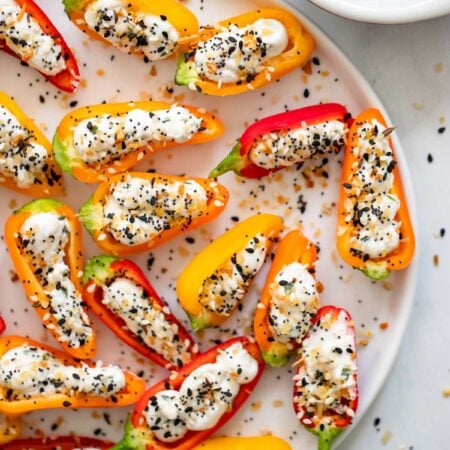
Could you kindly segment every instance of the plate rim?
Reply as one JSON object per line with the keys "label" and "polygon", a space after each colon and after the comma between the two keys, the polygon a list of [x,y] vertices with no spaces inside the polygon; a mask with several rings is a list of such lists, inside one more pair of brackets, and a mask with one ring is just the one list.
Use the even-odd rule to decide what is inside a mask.
{"label": "plate rim", "polygon": [[[405,279],[401,281],[405,283],[401,306],[399,310],[399,320],[396,328],[397,330],[383,360],[383,370],[378,373],[367,392],[365,408],[360,409],[352,425],[342,436],[338,443],[342,442],[365,415],[384,385],[387,377],[391,371],[401,345],[412,309],[417,281],[419,256],[418,242],[415,257],[411,264],[405,271]],[[312,20],[300,9],[300,5],[293,5],[291,0],[269,0],[270,3],[277,4],[293,13],[305,24],[305,28],[310,29],[317,40],[326,50],[328,54],[337,56],[334,62],[338,68],[355,80],[367,99],[368,103],[378,107],[389,121],[391,121],[379,97],[374,89],[362,75],[355,65],[342,49]],[[416,204],[410,172],[403,149],[396,134],[393,138],[397,158],[402,175],[403,185],[408,201],[409,211],[415,230],[416,237],[418,233]]]}
{"label": "plate rim", "polygon": [[[394,340],[389,346],[385,354],[383,370],[377,372],[377,377],[368,392],[366,405],[359,410],[351,425],[338,439],[336,446],[340,445],[353,430],[370,408],[381,391],[392,369],[401,346],[412,311],[418,279],[418,272],[420,252],[419,243],[417,238],[419,234],[416,203],[411,175],[405,154],[398,135],[394,133],[393,140],[396,158],[399,162],[403,188],[408,202],[408,210],[413,224],[416,241],[415,253],[412,261],[408,267],[403,271],[406,275],[402,306],[400,310],[400,319]],[[271,0],[294,13],[305,24],[307,29],[311,29],[313,37],[318,37],[317,40],[329,47],[333,53],[339,56],[338,64],[350,73],[357,81],[365,93],[371,105],[377,107],[389,123],[393,123],[382,102],[375,90],[370,84],[343,50],[327,35],[325,31],[305,14],[298,6],[290,2],[294,0]]]}

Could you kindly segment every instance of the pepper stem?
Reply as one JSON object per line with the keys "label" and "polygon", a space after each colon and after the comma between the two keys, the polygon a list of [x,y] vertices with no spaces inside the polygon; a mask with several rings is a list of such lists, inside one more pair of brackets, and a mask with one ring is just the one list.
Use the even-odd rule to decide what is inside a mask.
{"label": "pepper stem", "polygon": [[237,142],[227,156],[212,170],[208,176],[210,178],[214,178],[219,176],[229,171],[233,171],[240,176],[240,170],[243,165],[243,159],[240,153],[241,146],[239,142]]}
{"label": "pepper stem", "polygon": [[314,432],[318,437],[318,450],[331,450],[333,443],[336,438],[343,430],[343,428],[332,427],[330,428],[326,428],[322,431],[318,431]]}
{"label": "pepper stem", "polygon": [[124,429],[124,434],[121,440],[109,450],[146,450],[148,444],[153,440],[153,436],[148,434],[150,433],[146,430],[140,430],[136,428],[132,425],[130,416],[128,416]]}
{"label": "pepper stem", "polygon": [[374,281],[380,281],[384,280],[389,277],[390,271],[386,269],[386,264],[382,262],[378,263],[371,263],[367,262],[365,268],[361,270],[367,277]]}

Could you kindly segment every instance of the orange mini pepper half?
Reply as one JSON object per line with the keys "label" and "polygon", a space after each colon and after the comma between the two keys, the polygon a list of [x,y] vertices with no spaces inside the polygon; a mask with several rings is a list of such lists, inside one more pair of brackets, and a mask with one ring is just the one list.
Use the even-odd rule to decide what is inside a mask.
{"label": "orange mini pepper half", "polygon": [[[150,1],[142,0],[128,0],[124,4],[127,11],[133,18],[139,17],[142,21],[143,16],[156,16],[169,23],[177,30],[180,40],[198,32],[198,21],[195,15],[179,1],[173,0],[154,0]],[[95,2],[95,0],[62,0],[66,13],[72,22],[82,31],[92,38],[112,46],[112,43],[98,32],[87,25],[85,18],[85,12],[89,5]],[[150,61],[141,48],[147,44],[141,40],[137,46],[131,46],[131,37],[128,43],[127,52],[131,54],[135,54],[143,58],[146,63]]]}
{"label": "orange mini pepper half", "polygon": [[25,251],[25,240],[20,235],[21,227],[30,216],[41,213],[51,213],[67,219],[70,228],[69,233],[69,240],[65,248],[65,262],[70,270],[69,278],[77,292],[81,294],[82,288],[81,279],[83,267],[82,248],[82,229],[79,221],[73,210],[59,201],[48,199],[36,200],[15,211],[7,220],[5,228],[5,238],[9,252],[18,276],[21,281],[27,297],[48,330],[61,345],[64,350],[73,357],[80,359],[92,358],[95,354],[96,341],[94,330],[89,337],[81,337],[77,347],[72,344],[76,341],[76,336],[72,336],[71,339],[61,340],[61,324],[52,311],[52,300],[46,290],[50,286],[43,286],[38,276],[38,271],[42,273],[42,268],[35,269]]}
{"label": "orange mini pepper half", "polygon": [[[87,183],[93,183],[104,180],[113,174],[124,172],[141,162],[145,157],[158,150],[181,145],[198,144],[208,142],[220,136],[224,130],[223,126],[219,119],[203,109],[185,105],[178,105],[187,109],[195,116],[202,120],[201,128],[192,138],[182,144],[176,142],[172,140],[166,141],[149,141],[145,146],[135,147],[121,146],[121,152],[117,154],[112,154],[110,159],[99,163],[89,164],[84,161],[74,144],[74,128],[82,121],[88,119],[94,120],[104,115],[115,117],[123,117],[129,112],[135,110],[142,110],[150,112],[169,109],[173,105],[167,102],[145,101],[135,102],[103,104],[83,107],[69,113],[64,117],[58,126],[53,139],[53,152],[56,160],[62,169],[80,181]],[[91,125],[90,132],[95,133],[95,126]]]}
{"label": "orange mini pepper half", "polygon": [[278,341],[270,325],[269,316],[271,301],[270,287],[278,273],[286,266],[294,262],[298,262],[305,266],[311,274],[315,274],[315,267],[317,259],[317,247],[311,242],[298,230],[293,230],[283,237],[277,249],[262,292],[259,305],[256,309],[254,319],[254,331],[256,340],[261,350],[265,362],[275,367],[284,366],[288,361],[290,356],[294,354],[299,345],[298,341],[292,340],[287,343]]}
{"label": "orange mini pepper half", "polygon": [[[132,172],[113,176],[99,185],[90,199],[80,209],[79,216],[81,221],[95,242],[103,251],[116,256],[123,256],[145,251],[160,245],[182,233],[203,225],[217,217],[224,209],[229,197],[227,189],[223,186],[208,179],[173,176],[150,173]],[[144,242],[136,245],[128,245],[117,240],[113,235],[110,228],[104,225],[105,219],[104,206],[111,193],[111,191],[117,183],[127,183],[136,181],[136,179],[145,182],[150,182],[152,189],[157,185],[158,192],[153,196],[154,192],[140,195],[139,200],[146,203],[149,208],[148,213],[141,216],[133,217],[133,222],[139,223],[135,220],[141,220],[145,223],[164,216],[167,212],[161,204],[171,199],[171,208],[177,205],[174,198],[168,197],[167,188],[174,183],[179,183],[182,196],[183,186],[187,183],[196,183],[205,191],[207,199],[205,208],[194,216],[190,213],[176,218],[171,217],[171,223],[166,223],[162,230],[156,231],[154,235]],[[183,200],[178,207],[182,208],[184,204]]]}
{"label": "orange mini pepper half", "polygon": [[[193,330],[198,331],[205,328],[218,326],[228,319],[247,290],[251,281],[261,267],[273,243],[280,233],[283,223],[281,217],[271,214],[258,214],[248,218],[223,234],[194,257],[179,276],[176,289],[181,305],[189,316]],[[262,245],[265,251],[261,251],[258,262],[259,267],[249,273],[245,272],[247,265],[243,256],[247,253],[251,257],[257,253],[250,244],[251,242]],[[241,296],[237,292],[227,290],[227,285],[241,284],[235,290],[241,292]],[[231,272],[232,280],[227,278]],[[266,242],[262,242],[262,238],[266,238]],[[209,305],[211,300],[214,305]],[[237,257],[238,253],[242,257]],[[209,292],[204,293],[205,289]]]}
{"label": "orange mini pepper half", "polygon": [[[17,192],[34,197],[48,197],[57,195],[61,193],[63,189],[63,182],[62,173],[58,166],[53,159],[51,149],[51,145],[43,133],[41,132],[32,119],[27,116],[14,101],[6,93],[0,91],[0,107],[4,108],[17,119],[21,126],[27,129],[30,137],[26,141],[38,144],[45,148],[47,152],[47,163],[43,172],[36,178],[31,186],[24,187],[20,187],[14,177],[7,173],[0,172],[0,184]],[[18,140],[17,144],[18,148],[25,140]]]}
{"label": "orange mini pepper half", "polygon": [[[358,149],[359,137],[358,133],[360,129],[375,121],[386,127],[386,122],[380,111],[370,107],[357,116],[349,132],[343,163],[338,212],[337,247],[340,254],[344,261],[353,267],[362,271],[365,275],[374,280],[382,280],[389,276],[390,271],[403,269],[407,267],[413,258],[415,249],[415,239],[413,225],[408,210],[408,203],[403,190],[400,172],[397,166],[392,140],[389,138],[389,145],[394,159],[392,163],[386,170],[386,174],[382,175],[384,180],[387,174],[393,173],[393,184],[386,196],[392,195],[396,197],[400,204],[394,219],[400,224],[400,238],[398,246],[391,252],[382,257],[373,258],[355,248],[352,243],[352,239],[361,228],[361,212],[357,208],[361,187],[356,175],[363,161],[370,161],[368,153],[361,153]],[[371,145],[372,139],[377,131],[376,124],[371,130],[366,132],[367,142]],[[386,137],[393,132],[392,128],[386,128],[384,132]],[[374,170],[379,167],[377,159],[373,163]],[[374,213],[381,214],[384,212],[374,209]]]}
{"label": "orange mini pepper half", "polygon": [[[309,58],[314,48],[314,41],[310,34],[305,30],[299,20],[287,10],[276,8],[263,8],[245,13],[220,22],[218,27],[208,26],[201,29],[199,33],[186,40],[183,54],[179,60],[175,80],[175,84],[188,86],[189,88],[208,95],[225,96],[239,94],[265,86],[273,80],[277,80],[296,68],[305,64]],[[259,19],[273,19],[282,23],[286,29],[288,36],[288,43],[286,49],[280,54],[266,59],[261,65],[262,70],[253,74],[249,74],[246,80],[242,80],[232,83],[221,83],[207,79],[198,73],[194,59],[196,50],[200,42],[205,42],[221,32],[221,28],[228,28],[231,24],[241,28],[252,24]]]}
{"label": "orange mini pepper half", "polygon": [[[145,384],[144,380],[131,373],[124,371],[126,385],[121,391],[109,397],[104,397],[84,394],[79,392],[72,395],[58,393],[47,396],[39,395],[29,398],[13,400],[8,400],[5,390],[1,385],[0,388],[2,395],[0,399],[0,411],[6,414],[13,415],[19,415],[37,410],[59,408],[72,408],[117,407],[129,405],[135,403],[145,390]],[[0,358],[12,349],[26,345],[47,351],[53,355],[66,366],[73,367],[79,367],[83,364],[94,368],[94,363],[88,360],[81,362],[77,359],[70,356],[63,352],[46,345],[30,339],[18,336],[7,336],[0,339]]]}

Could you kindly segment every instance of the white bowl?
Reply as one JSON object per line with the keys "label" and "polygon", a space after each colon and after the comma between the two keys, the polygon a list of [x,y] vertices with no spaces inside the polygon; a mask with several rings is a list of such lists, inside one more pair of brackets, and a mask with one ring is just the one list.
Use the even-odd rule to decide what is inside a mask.
{"label": "white bowl", "polygon": [[321,8],[342,17],[363,22],[386,24],[407,23],[420,21],[450,14],[450,0],[310,0],[312,3]]}

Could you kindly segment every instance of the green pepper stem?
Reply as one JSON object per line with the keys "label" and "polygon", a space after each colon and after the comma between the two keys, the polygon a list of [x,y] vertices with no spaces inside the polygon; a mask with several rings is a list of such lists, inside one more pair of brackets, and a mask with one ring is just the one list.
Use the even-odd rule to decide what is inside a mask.
{"label": "green pepper stem", "polygon": [[224,159],[212,170],[208,176],[210,178],[215,178],[225,173],[233,170],[236,174],[240,175],[240,170],[242,166],[243,159],[240,154],[240,150],[241,146],[239,142],[234,145],[232,149]]}
{"label": "green pepper stem", "polygon": [[152,441],[152,437],[147,430],[140,430],[132,426],[130,415],[125,424],[123,438],[109,450],[146,450],[148,443]]}
{"label": "green pepper stem", "polygon": [[331,450],[334,438],[331,438],[325,434],[320,433],[318,439],[318,450]]}
{"label": "green pepper stem", "polygon": [[318,436],[318,450],[331,450],[335,439],[343,430],[343,428],[333,427],[326,427],[325,429],[320,431],[316,429],[312,432]]}

